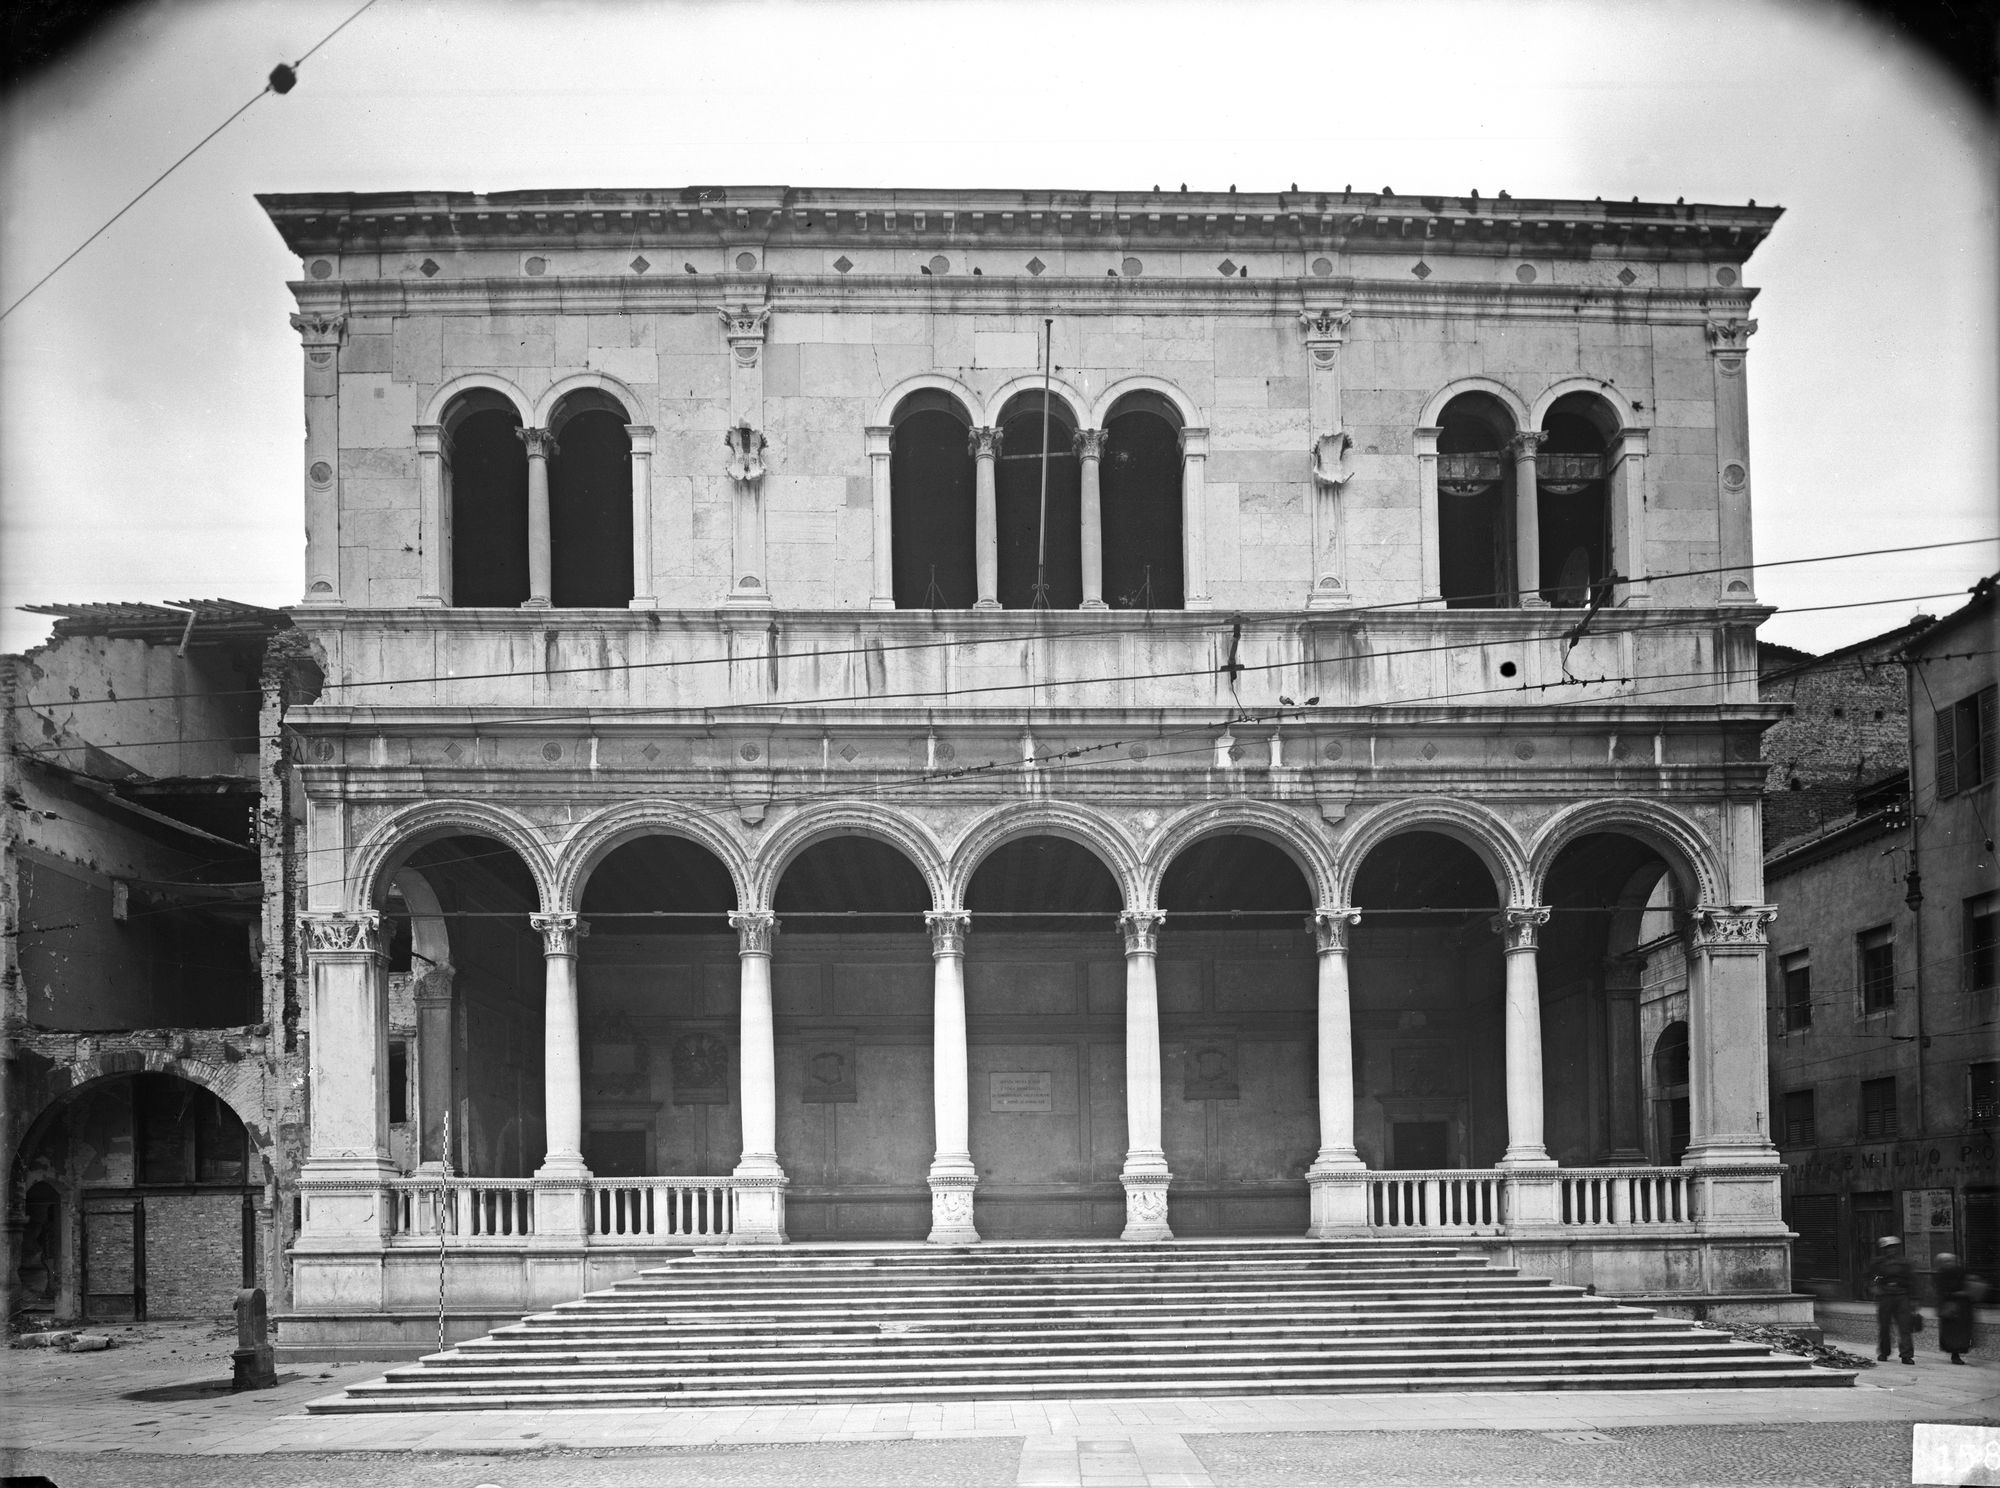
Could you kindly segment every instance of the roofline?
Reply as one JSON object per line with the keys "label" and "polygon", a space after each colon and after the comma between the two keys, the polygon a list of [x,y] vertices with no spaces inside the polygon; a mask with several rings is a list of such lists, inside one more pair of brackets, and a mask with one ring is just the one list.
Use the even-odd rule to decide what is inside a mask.
{"label": "roofline", "polygon": [[1919,632],[1900,648],[1901,655],[1919,655],[1932,638],[1992,610],[1996,594],[2000,592],[2000,572],[1981,578],[1971,589],[1971,598],[1960,608],[1939,618]]}

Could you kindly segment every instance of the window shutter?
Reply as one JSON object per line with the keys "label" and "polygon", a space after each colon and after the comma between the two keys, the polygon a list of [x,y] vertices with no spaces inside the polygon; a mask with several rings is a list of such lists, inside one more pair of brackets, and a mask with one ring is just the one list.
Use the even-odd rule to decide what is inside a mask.
{"label": "window shutter", "polygon": [[1934,711],[1934,736],[1936,793],[1939,798],[1955,795],[1958,789],[1954,732],[1954,710],[1948,707]]}
{"label": "window shutter", "polygon": [[2000,754],[2000,685],[1993,685],[1981,690],[1976,696],[1978,740],[1979,780],[1983,782],[1994,780],[2000,764],[1995,754]]}

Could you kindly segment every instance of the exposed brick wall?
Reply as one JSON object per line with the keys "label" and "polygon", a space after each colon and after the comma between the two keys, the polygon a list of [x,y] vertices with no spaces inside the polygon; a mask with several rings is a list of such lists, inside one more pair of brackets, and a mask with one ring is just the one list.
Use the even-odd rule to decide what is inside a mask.
{"label": "exposed brick wall", "polygon": [[1910,634],[1906,626],[1828,657],[1808,669],[1767,675],[1760,692],[1764,701],[1790,703],[1795,711],[1764,734],[1763,757],[1770,765],[1764,801],[1764,836],[1766,849],[1852,814],[1854,787],[1908,765],[1905,680],[1902,665],[1887,658]]}
{"label": "exposed brick wall", "polygon": [[150,1194],[145,1198],[148,1316],[154,1318],[215,1316],[229,1317],[242,1280],[242,1196],[236,1193]]}

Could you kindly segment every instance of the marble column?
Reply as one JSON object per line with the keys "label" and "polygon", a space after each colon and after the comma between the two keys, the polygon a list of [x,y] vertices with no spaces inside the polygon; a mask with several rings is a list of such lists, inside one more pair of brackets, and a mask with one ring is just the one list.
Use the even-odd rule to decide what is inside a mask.
{"label": "marble column", "polygon": [[980,1239],[974,1223],[975,1168],[969,1150],[969,1082],[963,970],[964,939],[971,919],[963,910],[930,911],[925,915],[933,946],[933,1081],[935,1150],[928,1177],[932,1198],[932,1225],[928,1240],[942,1244],[969,1244]]}
{"label": "marble column", "polygon": [[970,450],[975,459],[975,562],[977,593],[975,609],[998,609],[998,549],[996,463],[1002,448],[1001,431],[990,426],[971,429],[969,438]]}
{"label": "marble column", "polygon": [[1166,916],[1156,909],[1121,913],[1119,923],[1124,940],[1126,967],[1125,1061],[1128,1147],[1120,1179],[1126,1191],[1126,1221],[1121,1238],[1133,1241],[1170,1239],[1167,1196],[1170,1177],[1161,1140],[1162,1079],[1156,968],[1158,927]]}
{"label": "marble column", "polygon": [[1354,1092],[1352,1026],[1348,964],[1348,937],[1351,926],[1359,922],[1361,911],[1344,906],[1318,909],[1310,922],[1315,934],[1318,959],[1317,1038],[1320,1146],[1311,1171],[1364,1168],[1354,1142]]}
{"label": "marble column", "polygon": [[451,599],[450,439],[440,425],[415,425],[414,429],[418,462],[420,507],[419,520],[419,591],[414,603],[421,607],[450,607]]}
{"label": "marble column", "polygon": [[1622,602],[1629,604],[1649,598],[1646,561],[1646,469],[1649,450],[1649,428],[1622,428],[1612,457],[1614,462],[1610,483],[1612,542],[1612,567],[1627,580],[1622,587]]}
{"label": "marble column", "polygon": [[1517,602],[1522,607],[1542,607],[1547,604],[1541,593],[1539,508],[1536,463],[1539,449],[1548,436],[1544,433],[1531,431],[1515,435],[1510,442],[1514,457],[1516,484],[1514,517]]}
{"label": "marble column", "polygon": [[346,320],[343,315],[314,311],[291,315],[290,324],[301,336],[304,351],[305,435],[304,462],[305,562],[307,585],[301,604],[338,606],[344,602],[341,587],[340,515],[338,491],[339,432],[339,352]]}
{"label": "marble column", "polygon": [[1205,427],[1186,427],[1179,432],[1182,457],[1183,591],[1185,609],[1204,610],[1213,607],[1206,570],[1206,515],[1205,470],[1209,449],[1209,430]]}
{"label": "marble column", "polygon": [[417,975],[414,998],[417,1026],[419,1145],[419,1172],[433,1175],[460,1167],[454,1148],[464,1135],[454,1130],[447,1141],[446,1115],[456,1110],[453,969],[449,964],[431,966]]}
{"label": "marble column", "polygon": [[581,1051],[576,967],[578,943],[588,930],[573,913],[530,915],[530,924],[542,940],[544,956],[544,1163],[535,1171],[534,1230],[542,1237],[581,1237],[588,1232],[589,1174],[581,1153],[582,1127]]}
{"label": "marble column", "polygon": [[659,602],[654,574],[651,468],[656,430],[650,425],[626,425],[630,446],[630,468],[632,495],[633,596],[628,605],[632,609],[658,609]]}
{"label": "marble column", "polygon": [[1505,968],[1504,1034],[1508,1143],[1500,1167],[1549,1167],[1555,1164],[1546,1149],[1544,1137],[1544,1098],[1537,956],[1538,929],[1550,919],[1550,909],[1538,906],[1513,906],[1494,918],[1493,927],[1504,938]]}
{"label": "marble column", "polygon": [[1081,487],[1081,535],[1082,598],[1080,609],[1101,610],[1108,608],[1103,596],[1103,549],[1101,483],[1101,464],[1106,435],[1103,429],[1078,430],[1073,443],[1080,461]]}
{"label": "marble column", "polygon": [[300,1243],[380,1242],[387,1234],[390,1213],[382,1186],[397,1175],[388,1152],[386,984],[379,913],[310,913],[302,917],[310,975],[309,1092],[311,1126],[307,1158],[300,1171],[303,1215]]}
{"label": "marble column", "polygon": [[1437,426],[1422,426],[1414,429],[1413,448],[1417,463],[1420,516],[1420,594],[1423,608],[1436,608],[1442,606],[1441,589],[1440,527],[1441,519],[1438,467],[1438,442],[1443,430]]}
{"label": "marble column", "polygon": [[743,1146],[734,1176],[738,1184],[735,1243],[781,1243],[786,1240],[783,1197],[786,1179],[776,1156],[776,1070],[770,962],[779,920],[768,910],[731,912],[729,922],[739,935],[740,1016],[739,1093]]}
{"label": "marble column", "polygon": [[865,430],[866,451],[870,462],[873,551],[870,608],[884,610],[897,608],[894,593],[892,476],[893,426],[869,426]]}
{"label": "marble column", "polygon": [[520,428],[515,431],[522,442],[527,455],[529,596],[523,608],[549,608],[552,602],[551,561],[551,530],[548,461],[557,453],[557,442],[547,429]]}
{"label": "marble column", "polygon": [[1725,571],[1718,575],[1719,603],[1756,604],[1753,563],[1746,365],[1748,339],[1758,329],[1755,319],[1708,320],[1705,330],[1710,344],[1713,377],[1718,495],[1718,566]]}

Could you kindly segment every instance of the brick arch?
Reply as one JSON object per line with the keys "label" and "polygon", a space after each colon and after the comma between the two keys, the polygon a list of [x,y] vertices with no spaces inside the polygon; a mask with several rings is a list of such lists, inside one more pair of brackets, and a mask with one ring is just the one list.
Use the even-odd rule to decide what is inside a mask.
{"label": "brick arch", "polygon": [[862,836],[887,844],[902,854],[922,875],[935,909],[952,907],[949,869],[941,847],[918,819],[880,804],[834,802],[812,807],[785,820],[761,845],[750,866],[751,899],[747,902],[759,908],[771,908],[783,872],[809,846],[836,836]]}
{"label": "brick arch", "polygon": [[589,875],[617,848],[644,836],[677,836],[708,850],[721,862],[730,877],[740,909],[754,905],[749,863],[741,844],[707,814],[668,802],[639,802],[619,806],[590,817],[577,825],[557,848],[551,902],[558,911],[577,911]]}
{"label": "brick arch", "polygon": [[555,895],[553,866],[540,829],[512,810],[480,802],[444,800],[418,803],[399,809],[373,828],[350,857],[345,889],[346,909],[355,913],[378,907],[392,874],[417,847],[449,835],[480,835],[498,840],[519,855],[534,881],[543,911],[559,908]]}
{"label": "brick arch", "polygon": [[1301,870],[1315,904],[1329,903],[1335,880],[1335,861],[1325,842],[1302,818],[1284,808],[1247,800],[1198,804],[1167,821],[1147,845],[1142,862],[1145,903],[1157,904],[1160,887],[1175,858],[1205,838],[1223,835],[1250,835],[1279,849]]}
{"label": "brick arch", "polygon": [[1708,840],[1694,823],[1668,806],[1638,798],[1619,797],[1579,802],[1557,811],[1540,825],[1529,844],[1529,882],[1532,894],[1541,895],[1555,860],[1564,848],[1581,837],[1595,833],[1612,833],[1633,837],[1659,853],[1676,879],[1689,905],[1731,903],[1725,874]]}
{"label": "brick arch", "polygon": [[1060,837],[1088,850],[1111,871],[1126,909],[1150,907],[1142,895],[1146,881],[1139,853],[1116,821],[1100,811],[1068,803],[1048,802],[1001,807],[978,820],[960,839],[950,855],[949,870],[950,898],[939,907],[962,908],[965,893],[981,862],[995,849],[1019,838],[1043,835]]}
{"label": "brick arch", "polygon": [[1357,876],[1369,853],[1392,837],[1414,831],[1435,832],[1455,839],[1473,851],[1486,865],[1505,906],[1534,903],[1527,856],[1511,826],[1489,809],[1471,801],[1443,797],[1405,800],[1382,806],[1360,819],[1339,844],[1330,904],[1350,904]]}

